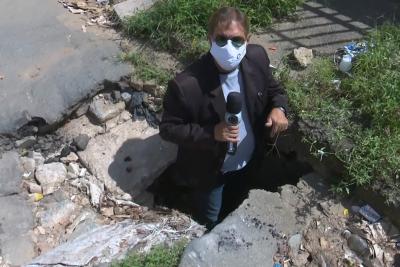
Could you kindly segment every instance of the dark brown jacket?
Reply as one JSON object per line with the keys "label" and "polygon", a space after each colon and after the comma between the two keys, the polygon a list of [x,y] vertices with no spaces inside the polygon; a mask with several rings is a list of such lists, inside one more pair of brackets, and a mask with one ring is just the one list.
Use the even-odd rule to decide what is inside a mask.
{"label": "dark brown jacket", "polygon": [[[222,166],[228,146],[223,142],[219,142],[214,139],[214,126],[225,118],[226,106],[217,68],[211,54],[207,53],[168,83],[167,92],[164,99],[164,111],[160,127],[160,134],[163,139],[178,144],[179,149],[176,163],[174,167],[174,175],[183,184],[190,186],[207,188],[215,184],[215,178]],[[240,65],[245,86],[244,90],[249,116],[255,137],[256,147],[253,158],[258,158],[262,153],[266,118],[270,110],[274,107],[284,107],[287,111],[287,96],[281,86],[274,80],[269,66],[270,61],[263,47],[256,45],[248,45],[246,55]]]}

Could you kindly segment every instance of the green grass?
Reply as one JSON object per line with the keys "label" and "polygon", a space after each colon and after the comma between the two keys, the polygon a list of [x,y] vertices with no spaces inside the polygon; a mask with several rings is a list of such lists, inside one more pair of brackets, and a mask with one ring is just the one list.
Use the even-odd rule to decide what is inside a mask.
{"label": "green grass", "polygon": [[140,54],[135,52],[125,54],[121,55],[121,60],[128,61],[133,64],[134,68],[133,74],[135,78],[144,81],[148,81],[153,80],[159,85],[166,86],[168,81],[173,77],[173,73],[161,68],[154,64],[151,64],[150,61]]}
{"label": "green grass", "polygon": [[190,62],[208,49],[207,32],[208,19],[215,10],[222,6],[233,6],[238,7],[248,15],[253,29],[263,28],[269,25],[273,18],[280,18],[291,14],[295,9],[304,0],[197,0],[159,0],[151,9],[139,13],[123,22],[123,29],[127,35],[136,38],[141,38],[150,42],[154,47],[174,53],[179,58]]}
{"label": "green grass", "polygon": [[[335,188],[338,192],[349,192],[351,188],[358,186],[369,186],[377,190],[386,197],[388,203],[400,204],[400,56],[400,26],[385,25],[372,32],[368,38],[369,43],[375,45],[369,51],[358,58],[352,69],[352,78],[337,71],[330,59],[318,59],[307,75],[297,80],[291,80],[287,72],[280,73],[280,77],[284,82],[288,91],[291,104],[299,117],[323,129],[323,135],[319,132],[309,133],[306,137],[316,155],[323,157],[323,152],[332,153],[343,162],[347,170],[346,177],[340,180]],[[342,82],[340,88],[336,89],[331,80],[339,78]],[[323,145],[325,149],[321,152]]]}
{"label": "green grass", "polygon": [[153,248],[148,254],[144,254],[134,253],[129,256],[125,259],[119,262],[112,265],[114,267],[174,267],[179,265],[180,259],[185,247],[187,243],[186,239],[178,242],[173,246],[169,248],[161,245]]}

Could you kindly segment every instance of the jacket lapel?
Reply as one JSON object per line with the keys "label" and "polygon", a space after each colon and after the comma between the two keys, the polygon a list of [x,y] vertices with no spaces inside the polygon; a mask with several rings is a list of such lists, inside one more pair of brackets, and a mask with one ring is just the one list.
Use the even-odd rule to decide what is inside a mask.
{"label": "jacket lapel", "polygon": [[226,104],[221,85],[218,68],[216,66],[213,58],[211,54],[209,52],[207,55],[208,64],[206,65],[208,70],[205,78],[210,80],[210,89],[209,93],[211,97],[210,101],[213,107],[213,108],[218,115],[219,119],[219,121],[221,121],[225,120],[226,106]]}
{"label": "jacket lapel", "polygon": [[257,89],[254,82],[255,81],[254,72],[254,71],[247,58],[248,57],[244,57],[241,63],[241,70],[243,78],[243,80],[245,88],[244,88],[246,103],[247,108],[251,123],[254,124],[255,116],[255,102],[257,98]]}

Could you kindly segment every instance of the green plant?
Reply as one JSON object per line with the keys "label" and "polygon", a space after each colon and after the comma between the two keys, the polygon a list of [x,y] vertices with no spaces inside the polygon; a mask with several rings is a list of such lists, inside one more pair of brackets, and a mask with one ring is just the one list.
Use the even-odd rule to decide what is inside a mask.
{"label": "green plant", "polygon": [[273,17],[280,18],[288,15],[294,11],[297,5],[301,4],[303,0],[214,0],[160,0],[150,9],[139,13],[123,22],[123,27],[127,35],[138,38],[142,38],[148,41],[158,48],[172,52],[182,59],[187,60],[191,60],[197,57],[208,49],[207,32],[207,26],[208,20],[212,13],[218,8],[222,6],[233,6],[238,7],[248,15],[253,29],[262,28],[268,26],[271,22]]}
{"label": "green plant", "polygon": [[178,266],[182,254],[187,243],[187,240],[181,240],[171,247],[167,247],[162,245],[152,248],[148,254],[133,253],[123,260],[117,263],[113,263],[113,267],[173,267]]}
{"label": "green plant", "polygon": [[[314,65],[306,75],[295,80],[291,80],[287,72],[281,72],[280,77],[287,88],[291,104],[299,117],[313,127],[319,130],[306,132],[306,138],[311,144],[313,152],[319,157],[327,151],[331,152],[345,164],[346,174],[334,187],[337,192],[349,192],[352,187],[359,186],[369,186],[379,191],[391,203],[400,205],[400,58],[400,27],[393,25],[385,25],[373,31],[368,37],[369,51],[359,57],[354,65],[351,77],[345,76],[337,71],[330,59],[324,58],[316,60]],[[332,81],[338,78],[342,81],[339,89]],[[317,148],[328,146],[328,149],[321,152]]]}
{"label": "green plant", "polygon": [[141,80],[146,81],[154,80],[157,84],[165,86],[172,77],[173,73],[167,71],[155,65],[150,63],[145,57],[135,52],[120,55],[122,60],[131,62],[134,66],[134,70],[133,75],[137,78]]}

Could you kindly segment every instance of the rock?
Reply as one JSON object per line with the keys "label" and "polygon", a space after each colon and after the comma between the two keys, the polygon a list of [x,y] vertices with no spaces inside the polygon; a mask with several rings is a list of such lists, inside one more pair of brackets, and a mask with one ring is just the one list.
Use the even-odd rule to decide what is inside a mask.
{"label": "rock", "polygon": [[299,47],[301,48],[294,49],[293,54],[298,63],[303,67],[307,67],[310,63],[311,64],[313,57],[313,53],[312,49],[308,49],[303,47]]}
{"label": "rock", "polygon": [[90,182],[89,185],[90,198],[91,204],[95,207],[99,207],[104,190],[104,185],[100,186],[93,182]]}
{"label": "rock", "polygon": [[[291,236],[289,242],[292,248],[298,250],[301,240],[300,232],[308,225],[313,218],[319,218],[322,214],[315,212],[318,203],[322,198],[319,194],[318,188],[311,185],[318,184],[313,181],[308,177],[300,180],[298,187],[284,185],[280,193],[274,193],[261,190],[251,190],[248,198],[241,205],[210,232],[202,237],[194,240],[187,246],[181,260],[180,266],[184,267],[195,266],[273,266],[273,259],[279,247],[287,242],[286,236]],[[302,201],[307,198],[307,202]]]}
{"label": "rock", "polygon": [[74,137],[75,137],[81,134],[84,134],[92,138],[97,135],[104,132],[104,131],[103,127],[93,124],[86,115],[84,115],[80,117],[72,120],[68,122],[63,126],[56,131],[57,135],[64,136],[67,140],[72,141]]}
{"label": "rock", "polygon": [[42,187],[43,189],[43,194],[45,195],[53,193],[58,186],[66,179],[67,175],[67,171],[64,165],[61,163],[55,162],[57,163],[51,163],[42,165],[37,168],[35,175],[36,178]]}
{"label": "rock", "polygon": [[41,153],[33,151],[31,151],[28,153],[28,157],[34,159],[36,167],[37,166],[39,166],[44,164],[45,160],[43,156],[42,157]]}
{"label": "rock", "polygon": [[16,152],[6,152],[1,156],[0,161],[0,197],[15,194],[20,191],[20,186],[22,178],[22,174],[23,174],[19,157]]}
{"label": "rock", "polygon": [[52,229],[58,225],[65,226],[72,222],[74,213],[75,215],[78,211],[78,208],[76,204],[67,199],[59,202],[52,202],[45,205],[45,210],[37,212],[37,216],[39,219],[40,226],[48,229]]}
{"label": "rock", "polygon": [[157,95],[156,94],[156,93],[158,86],[156,81],[155,80],[151,80],[149,81],[145,81],[143,85],[143,91],[144,91],[153,96]]}
{"label": "rock", "polygon": [[23,178],[29,179],[33,179],[34,177],[35,170],[36,166],[35,160],[31,158],[27,157],[23,157],[20,159],[23,171]]}
{"label": "rock", "polygon": [[90,112],[95,118],[99,123],[103,123],[110,119],[114,118],[115,117],[121,113],[125,108],[125,103],[123,102],[119,102],[115,104],[112,102],[100,97],[95,97],[90,105],[89,110]]}
{"label": "rock", "polygon": [[302,235],[300,234],[296,234],[292,236],[291,236],[288,241],[288,244],[291,250],[292,255],[297,255],[301,244],[302,239]]}
{"label": "rock", "polygon": [[[31,231],[34,225],[32,210],[32,208],[22,196],[18,195],[10,195],[12,196],[1,197],[0,220],[0,254],[5,262],[7,262],[12,266],[22,266],[30,261],[35,255],[35,248],[29,231]],[[4,183],[1,183],[0,190],[1,191]],[[0,168],[0,172],[3,172],[2,168]]]}
{"label": "rock", "polygon": [[132,95],[128,92],[123,92],[121,95],[122,100],[124,101],[126,105],[129,105],[130,100],[131,102]]}
{"label": "rock", "polygon": [[130,82],[131,86],[137,91],[142,91],[143,89],[143,82],[144,84],[143,80],[136,79],[136,77],[132,76]]}
{"label": "rock", "polygon": [[138,11],[146,10],[147,9],[151,7],[155,2],[155,0],[128,0],[123,2],[122,2],[113,6],[114,10],[118,16],[120,20],[122,20],[126,17],[135,15]]}
{"label": "rock", "polygon": [[104,216],[109,217],[113,216],[114,214],[114,208],[112,207],[104,207],[100,209],[100,211]]}
{"label": "rock", "polygon": [[92,174],[104,183],[108,190],[115,193],[122,193],[127,192],[134,196],[138,195],[146,189],[176,158],[176,146],[160,139],[157,129],[149,127],[146,121],[128,121],[110,130],[110,132],[91,139],[86,150],[78,153],[83,165],[87,167]]}
{"label": "rock", "polygon": [[36,138],[33,136],[28,136],[20,140],[17,140],[15,144],[16,144],[16,147],[22,149],[26,149],[32,147],[36,142]]}
{"label": "rock", "polygon": [[76,162],[72,162],[67,166],[67,170],[69,177],[75,178],[79,176],[80,172],[80,169],[79,164],[75,163]]}
{"label": "rock", "polygon": [[86,209],[82,211],[81,211],[75,220],[68,226],[67,233],[69,236],[67,237],[67,241],[73,240],[74,239],[86,233],[91,231],[96,228],[100,227],[101,225],[97,222],[99,217],[97,213],[90,209]]}
{"label": "rock", "polygon": [[79,106],[77,110],[75,110],[74,116],[76,117],[80,117],[86,114],[89,108],[89,102],[85,102],[83,103]]}
{"label": "rock", "polygon": [[75,162],[79,160],[79,159],[76,153],[72,152],[70,153],[69,154],[69,155],[60,159],[61,162],[65,164],[72,162]]}
{"label": "rock", "polygon": [[42,187],[39,185],[35,183],[27,181],[24,181],[24,183],[29,193],[34,194],[32,193],[37,193],[41,194],[42,192]]}
{"label": "rock", "polygon": [[120,114],[120,115],[112,119],[108,120],[105,124],[106,131],[108,132],[113,128],[114,128],[119,125],[131,119],[132,117],[131,113],[125,110]]}
{"label": "rock", "polygon": [[91,138],[87,135],[85,134],[81,134],[79,135],[73,139],[73,144],[81,151],[85,150],[90,139]]}
{"label": "rock", "polygon": [[65,145],[61,151],[59,157],[60,155],[60,159],[61,158],[67,157],[71,152],[71,150],[69,146],[69,145]]}
{"label": "rock", "polygon": [[[84,232],[79,236],[32,260],[26,267],[30,267],[43,265],[82,266],[88,266],[88,264],[96,266],[100,263],[104,264],[113,262],[117,259],[122,258],[128,251],[137,250],[140,246],[139,252],[145,252],[150,250],[150,248],[162,243],[167,244],[171,244],[175,241],[185,238],[190,239],[204,232],[203,227],[190,220],[190,228],[180,231],[176,231],[166,224],[162,224],[161,221],[153,223],[138,223],[132,220],[127,220],[110,225],[99,226],[89,231]],[[155,231],[159,232],[156,236],[151,234]]]}

